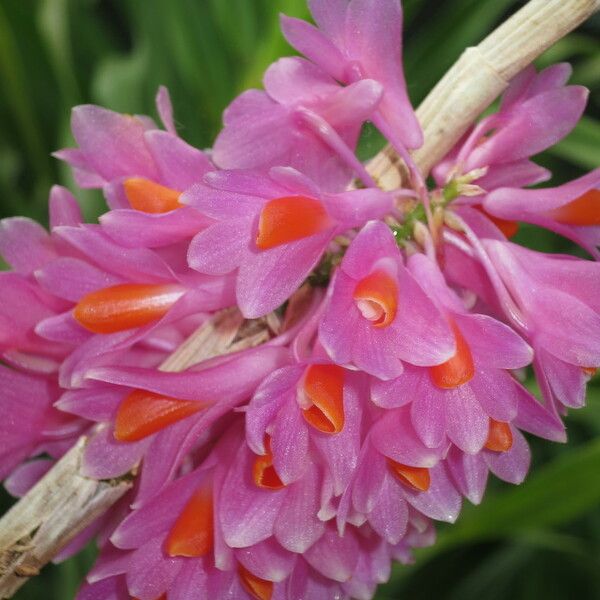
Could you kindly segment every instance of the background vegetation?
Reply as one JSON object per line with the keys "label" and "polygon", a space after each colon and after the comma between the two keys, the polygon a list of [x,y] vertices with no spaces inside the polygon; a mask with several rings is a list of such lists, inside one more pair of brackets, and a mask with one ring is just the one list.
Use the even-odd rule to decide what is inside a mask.
{"label": "background vegetation", "polygon": [[[153,98],[159,83],[171,89],[181,135],[192,143],[207,148],[220,126],[221,111],[241,90],[260,85],[262,71],[273,59],[291,52],[278,31],[277,13],[306,16],[305,0],[1,0],[0,11],[0,216],[23,214],[45,222],[48,189],[53,182],[72,183],[67,169],[49,156],[51,151],[70,144],[69,112],[72,105],[93,102],[122,112],[154,114]],[[533,475],[518,489],[493,481],[482,507],[466,506],[457,526],[440,526],[439,544],[418,554],[417,566],[396,568],[390,584],[382,588],[378,597],[451,600],[526,598],[593,600],[600,597],[600,390],[597,385],[590,389],[589,407],[568,417],[570,443],[564,446],[533,442]],[[405,0],[406,31],[405,58],[410,94],[417,104],[467,45],[475,44],[523,2],[508,0]],[[567,59],[575,65],[573,81],[588,86],[592,92],[586,117],[569,137],[538,160],[553,169],[557,183],[600,165],[600,20],[596,17],[541,57],[540,66]],[[95,554],[91,546],[79,557],[45,571],[43,575],[26,586],[17,597],[23,600],[70,600]],[[548,251],[569,250],[565,242],[525,227],[518,241]],[[78,193],[88,218],[93,219],[103,210],[101,197],[93,192]],[[372,132],[364,136],[364,155],[375,152],[382,140]]]}

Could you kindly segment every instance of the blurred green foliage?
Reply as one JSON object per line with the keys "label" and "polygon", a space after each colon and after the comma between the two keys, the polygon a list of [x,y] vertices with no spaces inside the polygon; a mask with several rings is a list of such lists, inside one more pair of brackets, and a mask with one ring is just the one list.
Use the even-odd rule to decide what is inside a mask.
{"label": "blurred green foliage", "polygon": [[[155,114],[153,99],[159,83],[170,87],[181,135],[196,146],[209,147],[220,126],[222,109],[242,90],[260,85],[262,73],[271,61],[290,52],[278,29],[278,12],[307,17],[305,0],[1,0],[0,11],[0,216],[23,214],[45,222],[48,189],[55,181],[73,187],[68,169],[49,156],[51,151],[71,144],[68,119],[71,105],[92,102],[123,112]],[[400,598],[452,600],[528,598],[593,600],[600,597],[600,388],[592,386],[588,408],[568,417],[570,441],[567,447],[534,440],[532,476],[518,489],[493,481],[481,507],[466,506],[456,526],[440,526],[439,543],[433,548],[418,552],[416,566],[395,568],[391,583],[381,589],[378,599]],[[405,0],[405,62],[410,95],[417,104],[467,45],[475,44],[524,2],[508,0]],[[557,44],[538,61],[541,66],[564,60],[574,63],[573,81],[591,88],[590,104],[584,120],[569,137],[538,159],[554,171],[557,183],[600,165],[600,19],[596,17]],[[58,567],[50,567],[17,595],[22,600],[70,600],[94,557],[93,547]],[[533,228],[524,227],[518,241],[545,251],[567,250],[565,242]],[[95,218],[104,208],[99,194],[79,191],[87,218]],[[362,153],[374,154],[382,140],[371,129],[363,141]]]}

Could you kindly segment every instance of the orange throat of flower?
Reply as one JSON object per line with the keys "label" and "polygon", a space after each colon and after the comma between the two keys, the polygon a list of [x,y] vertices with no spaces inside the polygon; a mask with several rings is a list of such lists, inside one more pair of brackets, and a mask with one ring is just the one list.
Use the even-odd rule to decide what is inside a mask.
{"label": "orange throat of flower", "polygon": [[114,437],[119,441],[126,442],[132,442],[141,440],[179,421],[197,413],[207,405],[203,402],[194,400],[181,400],[142,390],[133,390],[121,403],[118,408],[115,423]]}
{"label": "orange throat of flower", "polygon": [[205,556],[212,551],[214,544],[214,526],[212,485],[206,483],[196,491],[183,509],[170,531],[165,543],[165,552],[172,557],[182,557],[197,558]]}
{"label": "orange throat of flower", "polygon": [[273,593],[273,583],[269,581],[261,579],[256,576],[243,566],[244,565],[238,564],[238,573],[241,583],[248,594],[255,600],[270,600]]}
{"label": "orange throat of flower", "polygon": [[431,482],[429,469],[421,467],[414,467],[405,465],[388,458],[387,460],[389,468],[395,477],[403,484],[416,491],[424,492],[428,490]]}
{"label": "orange throat of flower", "polygon": [[125,194],[132,208],[142,212],[153,214],[160,214],[169,212],[177,209],[183,206],[179,201],[181,194],[180,192],[151,181],[143,178],[127,178],[123,185]]}
{"label": "orange throat of flower", "polygon": [[256,241],[256,245],[259,250],[266,250],[320,233],[332,227],[333,223],[321,202],[311,198],[300,196],[291,196],[273,199],[265,204],[260,214]]}
{"label": "orange throat of flower", "polygon": [[344,379],[344,369],[335,364],[316,364],[308,367],[299,391],[299,395],[304,419],[314,428],[322,433],[333,434],[339,433],[343,430],[345,419],[343,399]]}
{"label": "orange throat of flower", "polygon": [[376,270],[358,282],[354,290],[353,297],[359,310],[364,318],[371,322],[374,327],[381,328],[386,328],[393,322],[396,316],[398,308],[398,286],[394,278],[384,270]]}
{"label": "orange throat of flower", "polygon": [[455,338],[456,344],[456,352],[450,359],[443,363],[429,368],[432,381],[436,386],[442,389],[454,389],[470,381],[473,377],[475,373],[474,361],[468,344],[457,326],[453,322],[451,323]]}
{"label": "orange throat of flower", "polygon": [[513,438],[512,431],[508,423],[490,419],[488,437],[484,446],[486,449],[497,452],[506,452],[510,450],[513,444]]}
{"label": "orange throat of flower", "polygon": [[253,466],[252,475],[255,485],[260,488],[274,491],[286,487],[279,477],[273,465],[273,457],[271,449],[270,437],[265,435],[264,445],[265,447],[265,454],[256,457]]}
{"label": "orange throat of flower", "polygon": [[600,190],[595,189],[589,191],[578,198],[565,205],[547,212],[546,215],[557,222],[561,224],[573,226],[600,226]]}
{"label": "orange throat of flower", "polygon": [[185,292],[181,286],[169,284],[119,284],[90,293],[83,297],[75,307],[73,311],[73,316],[78,323],[91,332],[99,334],[109,334],[136,328],[149,324],[162,318]]}

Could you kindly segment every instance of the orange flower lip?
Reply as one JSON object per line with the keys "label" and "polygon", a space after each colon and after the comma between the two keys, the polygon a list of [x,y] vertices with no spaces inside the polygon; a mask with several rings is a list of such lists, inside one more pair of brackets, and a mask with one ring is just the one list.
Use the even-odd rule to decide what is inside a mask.
{"label": "orange flower lip", "polygon": [[452,327],[456,342],[456,351],[453,357],[442,364],[430,367],[430,373],[433,383],[438,387],[444,389],[453,389],[466,383],[472,379],[475,373],[475,369],[472,355],[469,347],[461,332],[453,322]]}
{"label": "orange flower lip", "polygon": [[393,321],[396,315],[398,307],[398,287],[396,281],[386,272],[382,270],[376,270],[361,280],[359,282],[354,290],[353,297],[356,302],[357,306],[364,317],[372,323],[374,327],[383,328],[388,327]]}
{"label": "orange flower lip", "polygon": [[508,423],[497,421],[493,419],[490,419],[488,437],[484,446],[486,449],[497,452],[506,452],[511,449],[513,442],[513,437],[511,429]]}
{"label": "orange flower lip", "polygon": [[558,208],[549,211],[544,214],[561,224],[575,226],[596,226],[600,225],[600,190],[593,189],[567,204]]}
{"label": "orange flower lip", "polygon": [[134,390],[121,403],[116,414],[114,436],[118,441],[129,442],[138,441],[198,412],[205,407],[205,404],[199,401],[181,400],[142,390]]}
{"label": "orange flower lip", "polygon": [[344,368],[331,364],[317,364],[308,367],[304,379],[302,390],[304,396],[311,404],[302,411],[305,420],[316,429],[324,433],[334,434],[339,433],[343,430],[345,420],[343,400]]}
{"label": "orange flower lip", "polygon": [[429,489],[431,481],[429,469],[420,467],[413,467],[402,464],[388,458],[388,464],[393,474],[400,482],[417,491],[425,492]]}
{"label": "orange flower lip", "polygon": [[90,293],[80,300],[73,311],[73,315],[80,325],[94,333],[105,334],[113,333],[143,326],[163,317],[171,307],[186,291],[178,285],[160,284],[119,284]]}
{"label": "orange flower lip", "polygon": [[153,214],[161,214],[175,210],[183,206],[179,201],[181,194],[180,192],[146,179],[142,178],[127,178],[123,185],[125,194],[132,208],[142,212]]}
{"label": "orange flower lip", "polygon": [[256,244],[260,250],[266,250],[314,235],[332,227],[333,223],[321,202],[311,198],[300,196],[292,196],[273,199],[265,204],[260,214]]}
{"label": "orange flower lip", "polygon": [[171,530],[165,543],[165,552],[172,557],[178,556],[183,557],[204,557],[212,550],[214,543],[213,505],[212,492],[212,486],[206,485],[195,492],[184,508]]}
{"label": "orange flower lip", "polygon": [[265,444],[266,455],[257,456],[254,462],[252,474],[255,485],[263,489],[276,490],[282,489],[285,485],[279,477],[273,465],[273,459],[270,442],[270,438],[267,434],[265,437]]}
{"label": "orange flower lip", "polygon": [[249,595],[256,600],[270,600],[273,593],[273,582],[260,579],[240,564],[238,567],[238,574],[244,588]]}

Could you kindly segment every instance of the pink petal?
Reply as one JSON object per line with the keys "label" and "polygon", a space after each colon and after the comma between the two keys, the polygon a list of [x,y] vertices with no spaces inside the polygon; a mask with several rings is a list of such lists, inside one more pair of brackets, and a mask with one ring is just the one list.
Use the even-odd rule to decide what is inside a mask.
{"label": "pink petal", "polygon": [[162,593],[166,591],[175,579],[185,563],[181,558],[171,558],[165,555],[162,549],[164,537],[158,536],[147,543],[133,553],[127,576],[127,581],[129,592],[140,600],[156,600]]}
{"label": "pink petal", "polygon": [[236,289],[238,305],[245,318],[256,318],[264,315],[280,306],[296,291],[318,262],[332,237],[333,233],[328,230],[316,235],[256,253],[248,260],[240,266]]}
{"label": "pink petal", "polygon": [[454,319],[461,332],[468,344],[477,364],[499,369],[517,369],[530,364],[533,358],[533,350],[513,329],[489,316],[477,314],[461,315],[456,314]]}
{"label": "pink petal", "polygon": [[176,135],[176,131],[173,119],[173,109],[168,89],[164,86],[160,85],[156,97],[156,105],[161,120],[168,132],[174,136]]}
{"label": "pink petal", "polygon": [[141,459],[149,444],[149,439],[138,442],[126,443],[118,442],[114,437],[112,427],[106,426],[88,440],[85,450],[81,470],[84,475],[90,477],[98,479],[108,479],[121,476],[130,471]]}
{"label": "pink petal", "polygon": [[472,503],[476,505],[480,504],[485,491],[488,475],[488,468],[483,457],[483,453],[475,454],[466,454],[459,450],[456,446],[452,446],[447,458],[447,464],[453,480],[458,490]]}
{"label": "pink petal", "polygon": [[271,374],[263,381],[253,397],[247,409],[245,422],[246,426],[246,437],[248,445],[255,454],[265,454],[264,436],[268,426],[275,418],[283,403],[295,400],[293,391],[305,367],[298,365],[278,369]]}
{"label": "pink petal", "polygon": [[87,294],[100,289],[123,283],[124,280],[79,259],[67,257],[62,257],[54,260],[36,271],[35,275],[37,280],[44,289],[56,296],[72,302],[77,302]]}
{"label": "pink petal", "polygon": [[523,482],[527,473],[531,459],[531,453],[528,445],[525,439],[518,430],[512,428],[513,442],[511,449],[506,452],[496,452],[485,450],[482,454],[491,471],[498,477],[508,482],[515,484],[519,484]]}
{"label": "pink petal", "polygon": [[56,254],[53,248],[47,231],[40,225],[29,219],[21,217],[13,217],[0,220],[0,254],[16,273],[28,274],[55,258]]}
{"label": "pink petal", "polygon": [[357,560],[357,542],[355,537],[350,533],[346,533],[345,537],[340,537],[334,529],[328,528],[321,538],[304,554],[305,559],[314,569],[323,575],[335,581],[342,582],[347,581],[352,576]]}
{"label": "pink petal", "polygon": [[308,464],[309,436],[307,426],[295,397],[291,396],[290,400],[283,405],[278,414],[272,430],[271,445],[273,456],[273,465],[282,482],[287,485],[299,479],[305,471]]}
{"label": "pink petal", "polygon": [[462,502],[460,494],[456,490],[448,476],[443,463],[441,463],[430,470],[431,482],[430,486],[427,492],[419,492],[404,486],[404,492],[406,499],[412,506],[425,515],[431,518],[452,523],[457,519],[460,512]]}
{"label": "pink petal", "polygon": [[93,105],[84,105],[73,108],[71,123],[73,134],[89,165],[107,181],[126,176],[140,176],[154,180],[158,178],[154,162],[144,142],[144,133],[148,126],[139,118],[120,114]]}
{"label": "pink petal", "polygon": [[408,520],[408,509],[400,487],[387,476],[385,480],[380,498],[372,511],[369,515],[369,522],[376,532],[386,540],[390,544],[394,545],[398,543],[406,531]]}
{"label": "pink petal", "polygon": [[422,144],[422,133],[407,94],[402,62],[402,10],[398,0],[353,0],[349,5],[346,27],[347,43],[347,50],[351,57],[359,62],[363,76],[379,81],[384,87],[385,93],[379,110],[403,142],[409,148],[416,148]]}
{"label": "pink petal", "polygon": [[206,229],[195,236],[190,245],[188,252],[188,263],[191,268],[204,273],[216,275],[225,274],[233,271],[240,265],[248,253],[248,236],[251,225],[247,219],[238,219],[229,221],[222,221],[211,225]]}
{"label": "pink petal", "polygon": [[240,549],[236,551],[236,557],[244,566],[247,569],[256,576],[267,581],[278,582],[282,582],[290,575],[295,563],[295,555],[286,551],[272,538],[255,545],[252,548]]}
{"label": "pink petal", "polygon": [[251,546],[269,538],[273,533],[275,521],[287,494],[285,489],[276,491],[258,488],[252,478],[253,454],[242,444],[226,478],[222,489],[220,505],[218,509],[218,517],[226,543],[232,548],[243,548]]}
{"label": "pink petal", "polygon": [[522,103],[513,109],[506,125],[502,127],[484,143],[473,151],[465,167],[466,170],[482,167],[494,162],[498,163],[527,158],[540,152],[553,145],[568,134],[580,119],[587,101],[588,91],[581,86],[571,86],[544,92]]}
{"label": "pink petal", "polygon": [[442,448],[431,449],[425,446],[414,431],[410,417],[410,410],[406,408],[386,412],[371,429],[371,437],[373,445],[379,452],[397,462],[405,465],[417,467],[433,467],[442,456]]}
{"label": "pink petal", "polygon": [[51,188],[49,200],[49,219],[51,229],[58,226],[78,226],[83,220],[81,210],[77,201],[70,191],[61,186],[55,185]]}
{"label": "pink petal", "polygon": [[152,130],[145,133],[144,137],[150,151],[156,163],[160,176],[159,182],[168,187],[183,192],[194,184],[201,182],[203,175],[214,168],[208,156],[199,150],[191,146],[173,134],[157,130]]}
{"label": "pink petal", "polygon": [[283,547],[292,552],[303,554],[318,540],[324,531],[325,524],[316,517],[320,507],[320,493],[321,478],[316,468],[309,468],[304,477],[290,486],[284,502],[275,521],[274,532],[276,538]]}
{"label": "pink petal", "polygon": [[319,65],[333,77],[342,81],[345,77],[344,65],[345,59],[336,46],[319,29],[303,20],[281,15],[280,20],[282,32],[288,43],[300,53]]}
{"label": "pink petal", "polygon": [[448,436],[459,448],[468,453],[474,454],[481,450],[487,439],[489,427],[489,418],[481,407],[471,387],[468,383],[454,389],[445,391],[444,395],[446,418],[446,429]]}
{"label": "pink petal", "polygon": [[113,240],[123,247],[136,248],[136,247],[155,248],[175,243],[192,237],[212,222],[199,212],[191,208],[181,208],[164,214],[150,214],[135,210],[113,210],[100,217],[100,222],[103,228]]}

